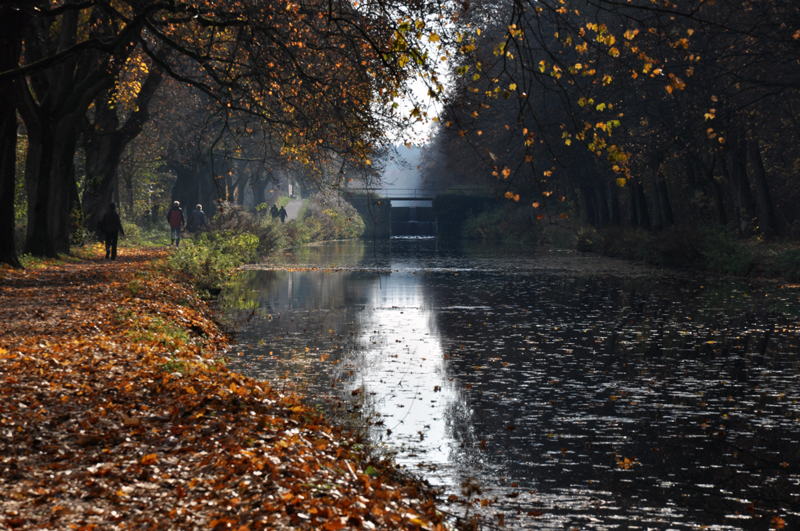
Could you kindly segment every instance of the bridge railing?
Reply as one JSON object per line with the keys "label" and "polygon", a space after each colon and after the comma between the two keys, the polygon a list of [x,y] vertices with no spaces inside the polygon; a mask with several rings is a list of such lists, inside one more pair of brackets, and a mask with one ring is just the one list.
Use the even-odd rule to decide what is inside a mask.
{"label": "bridge railing", "polygon": [[399,199],[410,199],[408,200],[423,199],[429,200],[436,196],[437,192],[432,190],[409,188],[365,188],[363,189],[353,189],[353,191],[368,193],[377,197],[384,198]]}
{"label": "bridge railing", "polygon": [[452,193],[469,195],[481,192],[471,188],[453,188],[445,190],[436,190],[420,188],[350,188],[348,192],[359,194],[366,193],[378,198],[385,198],[395,200],[431,200],[440,193]]}

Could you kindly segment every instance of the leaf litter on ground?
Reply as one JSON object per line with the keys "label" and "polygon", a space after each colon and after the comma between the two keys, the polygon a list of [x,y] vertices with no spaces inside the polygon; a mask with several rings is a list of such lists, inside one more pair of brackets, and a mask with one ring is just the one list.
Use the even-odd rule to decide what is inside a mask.
{"label": "leaf litter on ground", "polygon": [[284,393],[228,370],[223,360],[229,338],[216,326],[210,306],[198,297],[187,278],[165,273],[158,264],[167,254],[162,250],[126,248],[116,263],[103,260],[98,246],[83,261],[66,263],[52,261],[34,269],[0,271],[0,529],[200,529],[248,531],[262,529],[444,529],[443,516],[437,509],[432,491],[415,479],[397,473],[391,461],[375,459],[365,452],[357,436],[329,423],[320,413],[304,405],[298,395]]}

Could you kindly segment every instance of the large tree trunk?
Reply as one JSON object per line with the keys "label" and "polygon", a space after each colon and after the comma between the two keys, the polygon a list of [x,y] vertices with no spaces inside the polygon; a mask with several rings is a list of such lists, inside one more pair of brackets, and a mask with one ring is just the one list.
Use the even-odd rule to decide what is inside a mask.
{"label": "large tree trunk", "polygon": [[719,154],[713,156],[709,167],[704,167],[704,174],[714,197],[716,211],[718,223],[723,226],[727,226],[728,222],[727,215],[724,204],[724,191],[721,183],[715,177],[715,167],[718,163],[721,169],[723,179],[727,178],[725,167],[725,162]]}
{"label": "large tree trunk", "polygon": [[598,227],[598,218],[595,206],[594,196],[591,190],[591,185],[581,178],[578,184],[580,195],[583,200],[584,210],[587,223],[594,227]]}
{"label": "large tree trunk", "polygon": [[609,199],[609,220],[612,225],[617,226],[621,225],[622,219],[619,197],[619,188],[614,181],[614,180],[610,179],[606,181],[607,189],[607,196]]}
{"label": "large tree trunk", "polygon": [[[717,224],[723,226],[727,225],[727,218],[724,203],[724,194],[721,186],[714,176],[716,164],[716,156],[712,155],[708,166],[702,159],[696,156],[687,155],[685,161],[687,175],[690,181],[696,182],[696,187],[700,187],[707,188],[713,201],[714,215]],[[697,176],[697,165],[703,177],[701,182]]]}
{"label": "large tree trunk", "polygon": [[747,177],[746,166],[746,140],[738,131],[734,131],[729,134],[729,139],[726,145],[724,173],[729,181],[730,188],[738,223],[739,235],[745,235],[749,233],[755,214],[755,202],[752,195]]}
{"label": "large tree trunk", "polygon": [[651,222],[644,192],[641,182],[632,179],[629,183],[631,187],[632,205],[636,215],[635,224],[636,225],[648,230],[651,229]]}
{"label": "large tree trunk", "polygon": [[253,194],[254,202],[254,206],[257,207],[265,203],[266,199],[265,194],[265,184],[262,178],[250,183]]}
{"label": "large tree trunk", "polygon": [[660,203],[660,208],[663,218],[664,229],[673,225],[674,225],[674,217],[669,199],[669,195],[666,183],[666,179],[662,173],[658,172],[657,177],[658,195]]}
{"label": "large tree trunk", "polygon": [[[67,58],[51,67],[28,76],[28,83],[16,84],[17,105],[28,131],[29,145],[26,166],[26,183],[28,195],[28,222],[25,251],[40,256],[56,256],[60,253],[69,251],[70,237],[70,216],[78,202],[73,160],[78,136],[78,125],[95,97],[112,86],[117,73],[135,46],[135,39],[122,41],[112,58],[100,52],[88,51]],[[28,61],[36,61],[74,46],[78,42],[79,14],[76,10],[65,11],[56,25],[48,18],[38,19],[28,27],[25,39],[25,56]],[[86,27],[91,28],[90,37],[103,36],[112,29],[103,18],[102,8],[95,7]]]}
{"label": "large tree trunk", "polygon": [[119,204],[119,181],[117,173],[121,158],[127,144],[140,134],[149,117],[148,106],[162,80],[160,72],[152,69],[136,98],[137,110],[130,115],[125,124],[120,127],[117,111],[108,104],[114,95],[113,89],[103,93],[95,99],[95,118],[94,123],[85,128],[83,133],[86,158],[86,176],[83,197],[83,207],[85,227],[96,232],[98,223],[116,191],[116,200]]}
{"label": "large tree trunk", "polygon": [[74,170],[73,159],[77,141],[75,132],[78,119],[73,113],[69,118],[53,118],[38,113],[37,119],[26,116],[29,144],[26,165],[26,186],[28,198],[28,221],[25,246],[25,252],[39,256],[55,257],[70,250],[70,215],[73,207],[74,191]]}
{"label": "large tree trunk", "polygon": [[757,214],[759,223],[759,227],[764,237],[768,239],[775,237],[778,233],[776,216],[767,181],[758,139],[753,137],[748,143],[748,156],[750,163],[756,192]]}
{"label": "large tree trunk", "polygon": [[94,125],[88,122],[83,132],[83,145],[86,158],[85,168],[86,172],[82,199],[85,223],[86,229],[99,234],[98,223],[112,199],[114,190],[114,181],[117,169],[125,144],[124,140],[118,134],[119,123],[116,111],[110,108],[108,101],[113,95],[113,91],[109,91],[102,94],[95,99],[95,118]]}
{"label": "large tree trunk", "polygon": [[595,176],[592,180],[591,186],[594,192],[594,197],[598,220],[598,225],[601,226],[608,224],[609,218],[609,203],[605,187]]}
{"label": "large tree trunk", "polygon": [[[15,209],[16,173],[16,150],[18,126],[16,111],[16,102],[14,82],[0,83],[0,263],[10,264],[14,267],[21,267],[17,254],[15,240]],[[22,37],[29,16],[9,7],[0,7],[0,72],[8,71],[17,67],[22,48]]]}
{"label": "large tree trunk", "polygon": [[660,195],[661,192],[658,180],[657,165],[654,163],[650,171],[652,178],[653,199],[652,218],[652,228],[656,231],[661,231],[665,227],[664,216],[662,210],[662,201]]}

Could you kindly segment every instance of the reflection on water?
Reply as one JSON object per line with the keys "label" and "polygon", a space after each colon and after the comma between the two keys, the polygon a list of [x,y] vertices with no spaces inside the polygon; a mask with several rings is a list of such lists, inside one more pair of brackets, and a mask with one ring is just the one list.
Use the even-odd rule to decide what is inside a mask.
{"label": "reflection on water", "polygon": [[519,529],[765,529],[800,525],[800,444],[798,290],[656,271],[641,266],[554,250],[521,251],[497,247],[443,251],[432,241],[392,242],[376,249],[357,241],[309,247],[284,256],[273,269],[244,271],[225,295],[232,315],[256,315],[240,328],[241,355],[235,366],[244,373],[273,381],[273,386],[299,384],[311,399],[327,406],[336,405],[369,417],[372,440],[396,451],[398,461],[446,488],[453,512],[464,513],[461,483],[475,477],[482,490],[468,497],[487,520]]}

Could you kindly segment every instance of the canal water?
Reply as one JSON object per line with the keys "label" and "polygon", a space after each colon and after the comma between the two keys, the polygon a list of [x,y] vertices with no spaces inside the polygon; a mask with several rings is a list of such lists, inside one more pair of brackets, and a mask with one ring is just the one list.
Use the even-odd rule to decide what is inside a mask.
{"label": "canal water", "polygon": [[768,530],[800,528],[800,288],[777,283],[753,282],[670,271],[563,250],[490,245],[441,250],[434,240],[419,239],[384,242],[338,242],[302,248],[241,272],[221,295],[229,317],[238,323],[239,344],[231,353],[235,370],[271,382],[274,388],[298,391],[333,414],[361,418],[375,447],[394,454],[398,463],[442,488],[446,511],[461,516],[479,515],[485,524],[516,529]]}

